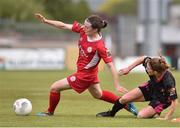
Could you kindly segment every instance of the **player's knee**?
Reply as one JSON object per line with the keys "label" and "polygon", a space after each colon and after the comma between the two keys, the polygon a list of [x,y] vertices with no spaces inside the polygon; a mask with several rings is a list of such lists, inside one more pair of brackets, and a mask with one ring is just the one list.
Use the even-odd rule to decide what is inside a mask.
{"label": "player's knee", "polygon": [[101,97],[101,95],[100,94],[97,94],[93,95],[93,98],[98,99],[102,98]]}
{"label": "player's knee", "polygon": [[52,84],[50,88],[50,91],[53,92],[58,92],[59,90],[59,88],[57,88],[56,83],[56,82]]}
{"label": "player's knee", "polygon": [[102,95],[102,94],[98,92],[95,92],[92,94],[93,98],[97,99],[101,99]]}
{"label": "player's knee", "polygon": [[128,99],[124,97],[121,97],[120,100],[121,103],[124,104],[128,103]]}
{"label": "player's knee", "polygon": [[137,116],[137,118],[144,119],[142,118],[147,118],[143,113],[139,112]]}
{"label": "player's knee", "polygon": [[50,88],[51,93],[52,92],[57,92],[58,91],[57,88],[53,87],[52,85]]}
{"label": "player's knee", "polygon": [[147,117],[144,113],[140,112],[139,112],[137,116],[137,118],[142,118],[140,119],[147,118]]}
{"label": "player's knee", "polygon": [[137,118],[143,118],[143,115],[139,112],[137,116]]}

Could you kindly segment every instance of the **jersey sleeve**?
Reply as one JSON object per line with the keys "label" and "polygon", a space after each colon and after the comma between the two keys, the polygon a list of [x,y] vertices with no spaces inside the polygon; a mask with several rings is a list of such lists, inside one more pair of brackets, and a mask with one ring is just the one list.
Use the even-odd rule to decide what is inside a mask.
{"label": "jersey sleeve", "polygon": [[76,21],[74,21],[72,29],[73,32],[79,33],[83,32],[83,28],[81,24]]}
{"label": "jersey sleeve", "polygon": [[98,49],[98,53],[101,58],[102,58],[105,63],[113,62],[112,61],[112,56],[110,52],[105,46],[103,42],[101,42],[100,44],[99,42]]}
{"label": "jersey sleeve", "polygon": [[173,100],[177,99],[177,92],[175,86],[175,80],[171,74],[170,76],[169,72],[165,77],[163,81],[164,86],[166,87],[168,93],[171,100]]}

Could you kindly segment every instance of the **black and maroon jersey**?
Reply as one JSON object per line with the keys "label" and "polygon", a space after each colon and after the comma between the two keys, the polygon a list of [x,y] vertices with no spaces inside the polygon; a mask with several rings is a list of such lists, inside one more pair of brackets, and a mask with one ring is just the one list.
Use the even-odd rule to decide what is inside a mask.
{"label": "black and maroon jersey", "polygon": [[[176,85],[175,79],[172,74],[169,70],[166,70],[158,80],[154,77],[156,76],[149,76],[150,80],[148,81],[149,85],[149,90],[151,94],[151,99],[154,99],[159,101],[163,103],[169,103],[173,100],[177,99]],[[152,58],[148,57],[146,57],[144,60],[143,65],[145,68],[146,69],[148,61]]]}

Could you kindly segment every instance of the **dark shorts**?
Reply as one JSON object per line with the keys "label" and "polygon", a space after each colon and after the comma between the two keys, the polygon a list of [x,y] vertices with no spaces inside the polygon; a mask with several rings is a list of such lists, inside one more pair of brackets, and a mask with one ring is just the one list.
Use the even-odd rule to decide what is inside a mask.
{"label": "dark shorts", "polygon": [[139,88],[143,94],[143,95],[145,99],[145,101],[150,101],[149,105],[152,106],[156,113],[160,115],[161,112],[169,106],[170,106],[170,103],[163,103],[158,100],[159,99],[154,99],[152,96],[151,84],[148,82],[145,83],[140,86],[139,87]]}
{"label": "dark shorts", "polygon": [[169,106],[171,105],[167,103],[161,103],[160,101],[156,100],[151,100],[149,104],[151,106],[152,106],[156,113],[159,115],[161,114],[161,112]]}
{"label": "dark shorts", "polygon": [[143,84],[139,86],[139,88],[143,94],[143,95],[145,99],[145,101],[151,101],[152,99],[151,95],[151,91],[150,86],[151,86],[149,82],[145,82],[147,83],[143,83]]}

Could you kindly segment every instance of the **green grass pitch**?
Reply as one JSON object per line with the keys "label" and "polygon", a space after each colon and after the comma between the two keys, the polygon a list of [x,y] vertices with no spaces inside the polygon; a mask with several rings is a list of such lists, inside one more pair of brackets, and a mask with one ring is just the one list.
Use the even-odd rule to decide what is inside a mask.
{"label": "green grass pitch", "polygon": [[[0,71],[0,127],[180,127],[180,123],[173,123],[169,121],[162,121],[154,119],[138,119],[130,113],[124,110],[119,111],[115,118],[96,118],[96,113],[110,109],[112,106],[112,104],[108,103],[92,98],[88,91],[78,95],[75,91],[71,90],[63,91],[61,95],[61,100],[55,112],[55,115],[51,117],[38,117],[34,115],[37,113],[46,110],[48,103],[49,88],[52,83],[57,80],[65,77],[74,71],[63,70],[61,71]],[[14,101],[19,98],[27,98],[32,101],[33,108],[32,113],[28,116],[16,116],[14,112],[12,106]],[[130,90],[136,87],[140,84],[148,79],[147,75],[144,73],[130,73],[129,75],[121,77],[119,80],[121,85],[122,85]],[[99,77],[101,81],[101,88],[115,92],[115,90],[112,84],[112,78],[109,71],[104,71],[99,73]],[[176,83],[178,94],[180,94],[180,73],[174,71],[173,73],[176,79]],[[145,102],[143,103],[135,103],[135,104],[139,110],[149,103]],[[180,117],[180,108],[179,105],[173,117]],[[167,110],[162,113],[163,116]],[[180,95],[177,96],[180,97]]]}

